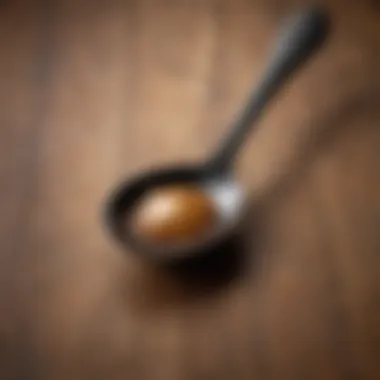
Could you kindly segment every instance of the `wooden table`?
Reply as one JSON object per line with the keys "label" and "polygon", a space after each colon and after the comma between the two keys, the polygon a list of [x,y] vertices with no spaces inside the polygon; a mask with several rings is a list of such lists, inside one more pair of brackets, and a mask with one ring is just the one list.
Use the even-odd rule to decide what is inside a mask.
{"label": "wooden table", "polygon": [[291,82],[271,106],[239,160],[238,175],[252,198],[252,211],[239,241],[228,260],[220,260],[190,277],[176,277],[122,253],[102,228],[99,211],[110,189],[123,177],[156,164],[203,159],[216,144],[263,69],[276,31],[285,16],[303,2],[290,0],[108,1],[63,0],[58,2],[6,1],[0,3],[0,145],[0,378],[5,380],[148,379],[161,380],[380,379],[380,18],[378,1],[331,1],[327,4],[333,19],[332,33],[326,46]]}

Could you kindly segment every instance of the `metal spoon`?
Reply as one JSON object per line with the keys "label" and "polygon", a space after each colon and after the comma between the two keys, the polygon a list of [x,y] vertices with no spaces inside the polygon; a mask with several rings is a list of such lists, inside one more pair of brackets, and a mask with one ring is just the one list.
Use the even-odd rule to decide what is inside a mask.
{"label": "metal spoon", "polygon": [[[137,253],[155,260],[169,262],[191,258],[199,255],[219,243],[232,234],[237,227],[243,214],[244,197],[242,188],[235,179],[232,172],[235,157],[242,143],[259,118],[264,108],[288,78],[321,44],[327,34],[329,21],[327,14],[322,9],[310,8],[292,15],[279,33],[273,56],[263,77],[251,95],[244,109],[232,124],[231,131],[213,156],[200,165],[183,165],[150,171],[142,174],[122,184],[116,190],[110,197],[105,209],[105,217],[107,225],[114,237],[123,244],[131,248]],[[125,220],[130,217],[136,203],[141,197],[154,188],[174,184],[188,184],[195,185],[202,189],[212,200],[217,209],[219,221],[211,233],[202,239],[197,239],[185,245],[149,245],[142,242],[132,233],[125,230]]]}

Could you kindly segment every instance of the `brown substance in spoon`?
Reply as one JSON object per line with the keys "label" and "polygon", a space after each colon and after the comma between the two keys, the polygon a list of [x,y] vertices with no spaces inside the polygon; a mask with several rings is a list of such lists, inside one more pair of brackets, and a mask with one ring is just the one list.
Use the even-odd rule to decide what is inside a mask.
{"label": "brown substance in spoon", "polygon": [[211,231],[216,221],[216,211],[213,203],[204,191],[195,186],[187,185],[177,185],[157,188],[144,196],[137,206],[129,225],[136,236],[143,241],[160,244],[174,244],[185,243],[192,240],[201,238]]}

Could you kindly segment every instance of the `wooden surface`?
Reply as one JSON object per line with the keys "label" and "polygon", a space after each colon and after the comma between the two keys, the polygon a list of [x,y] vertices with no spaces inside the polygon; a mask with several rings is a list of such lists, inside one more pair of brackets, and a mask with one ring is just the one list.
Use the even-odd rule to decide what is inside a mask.
{"label": "wooden surface", "polygon": [[327,5],[333,17],[332,35],[323,50],[293,80],[271,106],[239,160],[238,175],[252,198],[253,208],[240,243],[232,253],[240,265],[233,268],[233,262],[217,262],[187,280],[152,268],[119,250],[105,232],[100,221],[100,209],[109,192],[123,177],[155,164],[202,159],[213,148],[264,67],[270,44],[282,19],[303,1],[258,0],[150,1],[3,1],[0,5],[0,310],[0,378],[5,380],[90,379],[218,380],[269,379],[380,379],[380,17],[378,1],[330,1]]}

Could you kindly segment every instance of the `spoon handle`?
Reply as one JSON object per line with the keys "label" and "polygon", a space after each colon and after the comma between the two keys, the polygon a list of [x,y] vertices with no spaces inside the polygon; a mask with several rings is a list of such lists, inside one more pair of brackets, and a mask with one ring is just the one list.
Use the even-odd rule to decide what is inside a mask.
{"label": "spoon handle", "polygon": [[297,13],[290,17],[280,31],[278,39],[273,56],[263,77],[258,86],[251,95],[245,107],[233,123],[232,131],[212,158],[208,167],[211,171],[219,172],[229,170],[233,163],[236,154],[240,146],[247,134],[259,118],[264,108],[285,81],[314,51],[323,41],[327,33],[329,21],[327,14],[322,9],[310,8]]}

